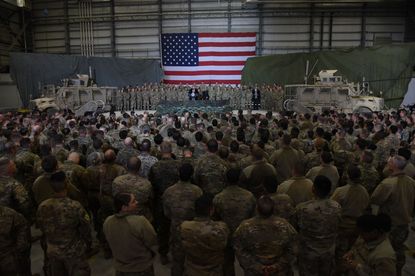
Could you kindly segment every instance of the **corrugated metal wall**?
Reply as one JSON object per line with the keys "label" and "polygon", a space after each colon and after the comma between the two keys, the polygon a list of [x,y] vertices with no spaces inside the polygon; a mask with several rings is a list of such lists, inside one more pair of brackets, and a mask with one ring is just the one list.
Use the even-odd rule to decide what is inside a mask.
{"label": "corrugated metal wall", "polygon": [[[21,44],[22,40],[20,31],[21,29],[21,14],[18,8],[1,2],[0,9],[0,69],[9,64],[9,51],[20,51],[24,50]],[[16,41],[15,37],[19,37]]]}
{"label": "corrugated metal wall", "polygon": [[[92,0],[92,15],[94,54],[98,56],[109,56],[149,58],[156,58],[160,57],[159,40],[160,33],[183,32],[258,32],[257,46],[259,55],[314,51],[314,50],[361,46],[371,46],[377,41],[399,43],[404,41],[406,13],[404,4],[382,6],[360,5],[288,5],[267,4],[247,6],[242,5],[240,0],[229,1],[219,0],[211,1],[145,0],[141,1],[123,0]],[[80,35],[79,1],[71,0],[62,1],[48,0],[34,0],[33,5],[34,52],[81,54]]]}

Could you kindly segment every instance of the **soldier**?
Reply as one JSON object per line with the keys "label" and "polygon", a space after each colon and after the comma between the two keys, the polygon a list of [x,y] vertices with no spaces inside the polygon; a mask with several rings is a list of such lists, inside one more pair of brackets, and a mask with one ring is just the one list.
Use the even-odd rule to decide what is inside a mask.
{"label": "soldier", "polygon": [[101,183],[100,179],[101,165],[103,161],[103,155],[97,152],[93,152],[95,153],[91,153],[90,158],[91,165],[86,170],[86,177],[88,185],[87,186],[87,192],[88,208],[91,212],[95,230],[98,232],[100,228],[99,226],[98,213],[100,206],[99,198],[100,194],[100,189]]}
{"label": "soldier", "polygon": [[337,236],[338,226],[340,222],[341,214],[341,208],[338,203],[328,198],[332,186],[330,180],[326,177],[322,175],[318,175],[314,180],[313,191],[316,199],[299,204],[296,208],[295,220],[299,231],[299,251],[298,262],[300,275],[331,275],[334,271],[335,244]]}
{"label": "soldier", "polygon": [[179,171],[180,181],[166,189],[162,196],[163,206],[165,216],[171,220],[170,235],[170,246],[173,259],[171,274],[180,276],[183,274],[184,258],[183,249],[181,248],[178,230],[182,222],[186,220],[191,220],[194,218],[195,214],[194,208],[196,199],[202,196],[203,192],[199,187],[190,183],[194,171],[192,165],[186,163],[181,166]]}
{"label": "soldier", "polygon": [[150,154],[151,146],[151,141],[148,139],[144,139],[141,143],[140,148],[140,152],[138,155],[139,160],[140,158],[141,163],[140,172],[140,176],[147,178],[150,172],[151,167],[157,162],[158,162],[158,159]]}
{"label": "soldier", "polygon": [[134,148],[134,143],[132,139],[133,138],[127,137],[124,141],[124,146],[118,153],[116,159],[116,163],[126,168],[128,160],[132,157],[137,156],[138,156],[139,152],[139,151]]}
{"label": "soldier", "polygon": [[251,155],[254,161],[251,165],[247,167],[242,171],[241,178],[241,185],[254,194],[256,198],[258,198],[265,194],[265,189],[263,184],[266,177],[277,178],[277,174],[275,168],[265,160],[263,151],[259,147],[258,145],[253,145],[251,151]]}
{"label": "soldier", "polygon": [[273,215],[274,202],[269,196],[263,196],[258,200],[257,207],[257,215],[253,218],[243,221],[234,234],[234,246],[236,255],[242,268],[246,276],[257,275],[292,275],[293,273],[291,266],[291,262],[295,259],[296,253],[296,239],[297,233],[293,227],[284,219]]}
{"label": "soldier", "polygon": [[313,194],[312,190],[313,182],[305,177],[304,174],[305,174],[303,162],[299,162],[294,165],[292,172],[293,177],[285,181],[278,186],[277,193],[280,194],[286,194],[292,199],[294,206],[296,206],[301,203],[313,199]]}
{"label": "soldier", "polygon": [[[415,177],[415,166],[409,161],[411,157],[411,153],[412,154],[410,150],[405,148],[399,148],[398,152],[396,153],[400,156],[404,157],[407,160],[406,165],[403,171],[404,171],[405,174],[410,177],[413,178]],[[388,165],[386,165],[383,171],[383,176],[385,177],[389,176],[391,172],[388,168]]]}
{"label": "soldier", "polygon": [[361,159],[360,163],[359,168],[361,171],[361,185],[366,188],[367,192],[371,195],[376,187],[380,182],[380,176],[374,165],[373,166],[374,157],[373,153],[369,150],[365,150],[362,154],[360,158]]}
{"label": "soldier", "polygon": [[90,247],[92,241],[89,216],[79,202],[71,200],[67,196],[67,184],[65,172],[59,171],[52,174],[50,179],[51,181],[50,185],[55,193],[53,197],[42,202],[39,207],[37,213],[37,224],[45,236],[47,244],[47,254],[50,264],[50,269],[48,275],[90,275],[90,268],[85,256],[86,249]]}
{"label": "soldier", "polygon": [[312,181],[319,175],[323,175],[330,179],[331,186],[331,190],[330,194],[332,194],[337,187],[338,182],[340,177],[336,167],[330,163],[333,161],[332,156],[330,152],[323,151],[320,157],[321,163],[321,165],[319,166],[314,167],[307,172],[306,177],[310,179]]}
{"label": "soldier", "polygon": [[8,207],[13,209],[20,213],[24,214],[26,218],[30,219],[31,211],[31,206],[28,193],[22,184],[17,181],[12,177],[16,170],[16,168],[13,161],[12,161],[6,157],[2,157],[0,160],[0,205]]}
{"label": "soldier", "polygon": [[397,275],[401,275],[401,270],[405,263],[405,247],[404,243],[409,234],[408,225],[412,220],[412,215],[414,211],[415,195],[415,181],[403,172],[407,162],[405,158],[401,156],[395,156],[388,159],[389,170],[392,172],[390,176],[384,179],[376,188],[372,194],[370,200],[371,204],[379,206],[379,211],[389,216],[392,221],[392,229],[389,235],[390,240],[393,247],[396,252],[397,260],[396,267]]}
{"label": "soldier", "polygon": [[112,184],[115,178],[122,175],[126,174],[126,170],[121,166],[115,163],[116,156],[114,150],[107,150],[104,155],[104,163],[100,166],[99,171],[99,179],[100,183],[99,196],[100,208],[98,212],[99,229],[97,230],[98,237],[104,250],[105,258],[111,258],[111,253],[102,231],[102,226],[106,218],[114,213],[113,205],[112,192]]}
{"label": "soldier", "polygon": [[29,224],[21,214],[12,209],[0,204],[0,222],[1,226],[0,231],[0,275],[8,276],[17,275],[31,276],[30,267],[30,229]]}
{"label": "soldier", "polygon": [[215,195],[222,191],[225,186],[225,175],[228,168],[227,163],[223,160],[216,154],[218,150],[218,144],[216,140],[212,139],[207,142],[207,148],[208,152],[203,156],[199,160],[196,166],[194,180],[195,178],[195,183],[199,185],[205,193],[210,193]]}
{"label": "soldier", "polygon": [[179,173],[180,161],[172,159],[172,148],[170,142],[162,142],[160,148],[161,154],[161,158],[158,162],[154,164],[150,170],[149,179],[152,183],[154,194],[154,223],[158,232],[159,246],[159,251],[162,264],[168,264],[168,259],[167,254],[169,250],[170,221],[165,217],[162,206],[162,195],[166,189],[176,183],[179,179]]}
{"label": "soldier", "polygon": [[62,135],[61,134],[57,134],[53,137],[54,145],[52,149],[52,153],[57,159],[60,163],[63,163],[67,158],[69,154],[69,152],[64,146],[64,140]]}
{"label": "soldier", "polygon": [[114,205],[116,214],[109,217],[105,220],[104,227],[104,232],[114,255],[114,266],[117,276],[131,275],[142,276],[153,276],[154,272],[153,265],[155,253],[152,249],[157,243],[157,239],[155,231],[150,222],[143,216],[137,214],[137,207],[140,203],[135,199],[134,194],[122,193],[114,196]]}
{"label": "soldier", "polygon": [[371,215],[363,215],[357,219],[357,227],[360,233],[360,237],[349,252],[343,257],[348,267],[348,275],[371,275],[382,276],[397,275],[396,270],[396,256],[387,235],[391,228],[391,220],[387,215],[381,214],[377,216]]}
{"label": "soldier", "polygon": [[31,142],[29,138],[22,138],[20,142],[20,148],[16,155],[15,161],[17,170],[16,179],[21,183],[22,183],[27,191],[31,191],[31,188],[36,178],[34,170],[35,164],[40,161],[40,157],[32,152],[30,151],[31,146]]}
{"label": "soldier", "polygon": [[276,168],[277,174],[278,184],[292,177],[291,173],[293,168],[296,163],[301,161],[304,155],[301,151],[296,150],[290,146],[291,142],[291,138],[288,134],[284,135],[282,140],[283,144],[281,148],[274,152],[270,159],[270,163]]}
{"label": "soldier", "polygon": [[152,209],[153,197],[153,193],[151,183],[146,179],[139,176],[139,172],[141,165],[141,161],[136,157],[131,157],[127,163],[127,174],[116,177],[113,182],[112,189],[113,196],[119,193],[124,193],[133,194],[136,200],[140,203],[137,209],[137,214],[144,216],[151,222],[153,221]]}
{"label": "soldier", "polygon": [[229,229],[224,222],[214,221],[210,218],[214,211],[212,203],[212,196],[204,194],[195,201],[195,211],[196,217],[191,221],[186,221],[181,224],[180,229],[180,237],[185,256],[184,275],[222,275],[223,271],[224,253],[229,233]]}
{"label": "soldier", "polygon": [[86,176],[86,172],[85,168],[79,165],[80,161],[80,156],[79,154],[75,152],[71,152],[68,156],[67,160],[62,164],[61,168],[65,173],[70,182],[74,185],[82,192],[86,195],[88,190],[88,180]]}
{"label": "soldier", "polygon": [[[45,172],[37,178],[34,183],[32,189],[36,205],[39,205],[45,200],[53,197],[55,193],[51,185],[51,176],[58,168],[58,163],[55,157],[50,155],[43,158],[42,161],[42,168]],[[71,183],[70,183],[69,179],[66,179],[67,183],[67,189],[68,195],[71,199],[76,200],[86,206],[86,203],[84,197],[78,189]]]}
{"label": "soldier", "polygon": [[269,196],[274,202],[274,215],[285,219],[291,223],[295,212],[295,207],[291,198],[286,194],[278,194],[277,191],[278,184],[275,177],[266,177],[264,180],[265,194]]}
{"label": "soldier", "polygon": [[[227,186],[224,190],[215,196],[213,200],[214,209],[217,216],[226,223],[230,231],[230,238],[242,221],[251,217],[255,214],[256,199],[252,193],[238,186],[240,174],[240,169],[229,169],[226,174]],[[235,259],[233,245],[231,239],[228,239],[228,242],[225,253],[224,271],[224,275],[235,275],[234,264]]]}
{"label": "soldier", "polygon": [[341,221],[339,225],[339,231],[336,244],[336,251],[337,269],[339,273],[343,272],[344,263],[342,261],[343,255],[349,250],[356,240],[358,235],[356,231],[356,219],[361,216],[369,205],[369,195],[364,187],[360,183],[360,179],[361,173],[358,167],[354,166],[350,166],[347,171],[348,177],[348,181],[347,185],[337,188],[332,195],[331,199],[339,203],[341,207]]}

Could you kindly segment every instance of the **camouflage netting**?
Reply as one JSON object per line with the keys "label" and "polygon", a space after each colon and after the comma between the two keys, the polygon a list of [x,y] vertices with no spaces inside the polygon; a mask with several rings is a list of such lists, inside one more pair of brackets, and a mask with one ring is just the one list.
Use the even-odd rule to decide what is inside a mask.
{"label": "camouflage netting", "polygon": [[385,46],[380,46],[368,48],[356,48],[332,51],[325,51],[309,53],[302,53],[256,57],[248,59],[244,68],[242,78],[242,83],[248,85],[265,83],[270,84],[277,83],[282,85],[303,83],[307,59],[310,63],[310,68],[318,61],[308,82],[311,83],[313,75],[317,75],[320,70],[329,69],[334,69],[338,70],[337,75],[341,75],[350,82],[362,82],[363,76],[370,84],[370,88],[376,96],[380,96],[380,91],[382,91],[385,102],[388,107],[397,107],[402,101],[407,90],[408,84],[411,79],[415,63],[415,43],[408,43],[408,44]]}
{"label": "camouflage netting", "polygon": [[157,105],[157,109],[156,113],[161,115],[168,114],[182,114],[185,112],[189,112],[193,113],[198,112],[215,113],[219,113],[233,111],[229,104],[229,100],[209,101],[199,100],[201,101],[162,101]]}

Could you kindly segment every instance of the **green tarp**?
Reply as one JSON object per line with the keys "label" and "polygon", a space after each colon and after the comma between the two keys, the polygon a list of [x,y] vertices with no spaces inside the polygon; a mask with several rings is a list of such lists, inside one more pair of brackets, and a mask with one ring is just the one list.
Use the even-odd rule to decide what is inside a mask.
{"label": "green tarp", "polygon": [[312,75],[317,75],[320,70],[331,69],[338,70],[337,75],[341,75],[350,82],[362,82],[363,78],[370,83],[370,90],[374,92],[374,95],[379,96],[381,91],[386,103],[387,107],[397,107],[401,102],[407,90],[408,84],[411,78],[415,63],[415,43],[406,43],[408,44],[397,45],[379,46],[368,48],[355,48],[332,51],[324,51],[309,53],[300,53],[249,58],[243,70],[242,83],[247,85],[260,84],[271,84],[276,83],[282,85],[304,83],[304,79],[306,64],[308,59],[310,70],[317,60],[317,64],[311,74],[308,83],[312,83]]}

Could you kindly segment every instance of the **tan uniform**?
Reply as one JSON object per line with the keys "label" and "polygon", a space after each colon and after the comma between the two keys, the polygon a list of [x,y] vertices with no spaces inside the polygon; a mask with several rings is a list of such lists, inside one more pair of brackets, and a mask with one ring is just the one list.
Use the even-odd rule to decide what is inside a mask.
{"label": "tan uniform", "polygon": [[327,177],[331,182],[331,193],[330,191],[331,195],[337,187],[340,177],[338,171],[336,167],[332,165],[322,164],[322,165],[315,167],[314,167],[307,172],[306,177],[310,179],[310,180],[314,182],[315,177],[319,175],[322,175]]}
{"label": "tan uniform", "polygon": [[294,165],[302,160],[304,156],[303,152],[296,150],[289,146],[283,146],[282,148],[273,153],[270,159],[270,162],[276,169],[278,177],[277,178],[279,183],[280,183],[288,179],[292,176],[291,173]]}
{"label": "tan uniform", "polygon": [[294,207],[300,203],[308,201],[313,199],[313,194],[312,190],[313,182],[305,177],[303,176],[301,177],[293,177],[285,181],[278,186],[277,193],[280,194],[287,194],[293,201]]}
{"label": "tan uniform", "polygon": [[254,194],[257,199],[265,193],[265,188],[263,184],[266,178],[269,177],[276,178],[277,174],[275,168],[265,160],[256,161],[251,165],[245,168],[242,172],[240,178],[241,184]]}
{"label": "tan uniform", "polygon": [[371,196],[370,203],[380,207],[380,212],[389,215],[392,221],[392,229],[389,236],[392,245],[396,252],[397,258],[397,271],[401,270],[405,263],[404,243],[409,234],[408,225],[412,220],[412,215],[414,211],[415,195],[415,180],[407,176],[404,173],[392,175],[381,182]]}

